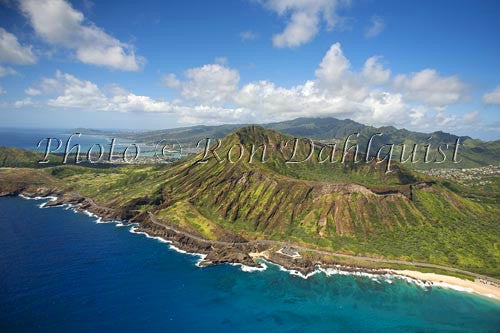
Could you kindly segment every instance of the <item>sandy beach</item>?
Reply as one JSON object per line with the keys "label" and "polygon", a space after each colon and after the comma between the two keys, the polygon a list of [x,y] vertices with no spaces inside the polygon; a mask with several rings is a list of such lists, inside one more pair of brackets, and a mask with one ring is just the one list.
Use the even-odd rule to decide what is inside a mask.
{"label": "sandy beach", "polygon": [[500,300],[500,287],[493,285],[487,281],[476,279],[473,281],[461,279],[456,277],[443,275],[432,273],[426,273],[408,270],[390,270],[391,273],[405,276],[419,280],[428,281],[432,282],[436,286],[441,286],[447,288],[455,289],[461,291],[470,292],[493,298]]}
{"label": "sandy beach", "polygon": [[[452,289],[463,292],[473,293],[495,299],[500,300],[500,286],[496,285],[490,281],[476,278],[474,281],[462,279],[456,277],[431,273],[426,273],[410,270],[402,270],[380,269],[375,274],[384,273],[402,276],[421,281],[431,282],[433,286]],[[272,257],[269,249],[259,252],[251,252],[247,254],[253,259],[263,259],[272,263],[276,262]],[[89,216],[97,218],[97,223],[102,223],[99,216],[86,209],[81,209],[78,205],[66,204],[71,207],[76,211],[81,211]],[[130,232],[145,234],[147,237],[154,238],[163,242],[171,243],[171,241],[162,237],[157,237],[150,235],[146,232],[137,232],[133,226]],[[56,196],[47,196],[43,197],[39,196],[30,196],[20,195],[25,199],[51,199],[48,202],[56,200]],[[176,247],[171,244],[171,248],[183,253],[188,253],[201,256],[202,260],[207,254],[195,253],[183,250]],[[265,269],[265,266],[257,267],[251,267],[241,264],[245,271],[257,271]],[[367,273],[373,274],[372,269],[366,269]],[[39,208],[43,208],[47,202],[40,204]],[[289,271],[299,273],[292,269],[284,269]],[[364,271],[364,268],[358,267],[359,271]],[[300,276],[306,277],[311,274],[306,274]],[[276,263],[280,266],[282,264]]]}
{"label": "sandy beach", "polygon": [[[409,270],[383,270],[390,274],[398,275],[408,277],[416,280],[432,282],[432,286],[447,288],[457,290],[457,291],[473,293],[495,299],[500,300],[500,287],[493,285],[493,283],[489,281],[480,279],[476,279],[473,281],[450,276],[433,273],[427,273]],[[262,258],[266,260],[270,260],[268,251],[262,251],[264,252],[250,253],[250,256],[254,258]]]}

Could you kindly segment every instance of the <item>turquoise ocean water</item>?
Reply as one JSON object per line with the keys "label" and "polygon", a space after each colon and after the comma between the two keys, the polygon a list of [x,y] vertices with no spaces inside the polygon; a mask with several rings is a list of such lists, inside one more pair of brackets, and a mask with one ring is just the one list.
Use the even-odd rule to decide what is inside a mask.
{"label": "turquoise ocean water", "polygon": [[500,332],[500,302],[456,291],[437,288],[423,288],[399,279],[393,279],[392,283],[377,281],[365,277],[317,274],[307,279],[291,275],[272,265],[265,271],[248,273],[235,266],[225,265],[203,268],[196,267],[197,257],[175,252],[166,244],[129,231],[130,227],[117,227],[116,223],[96,224],[94,218],[62,208],[37,208],[41,201],[10,197],[0,199],[0,332],[103,332],[110,331],[133,332],[143,331],[176,332]]}

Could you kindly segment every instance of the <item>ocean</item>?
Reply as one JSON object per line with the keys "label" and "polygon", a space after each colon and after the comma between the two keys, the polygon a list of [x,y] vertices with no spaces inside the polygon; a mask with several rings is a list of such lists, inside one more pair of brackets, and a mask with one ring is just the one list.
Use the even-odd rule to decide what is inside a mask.
{"label": "ocean", "polygon": [[[179,332],[500,332],[500,302],[471,294],[434,287],[425,288],[395,277],[389,281],[360,276],[317,274],[306,279],[292,275],[270,263],[264,271],[246,272],[239,266],[223,265],[201,268],[196,266],[199,257],[177,252],[167,244],[130,231],[131,227],[113,223],[96,223],[96,218],[60,207],[42,209],[38,207],[44,200],[28,200],[17,197],[0,198],[0,332],[87,332],[120,331],[125,332],[148,331]],[[40,130],[0,129],[0,145],[33,149],[38,140],[47,136],[65,138],[69,135],[61,130]],[[84,147],[96,143],[106,144],[107,137],[85,136],[78,140]]]}
{"label": "ocean", "polygon": [[[57,152],[63,154],[66,141],[73,132],[62,130],[64,129],[55,129],[7,128],[0,128],[0,146],[9,146],[38,151],[44,153],[47,142],[46,140],[41,143],[40,147],[37,147],[37,144],[40,140],[48,138],[59,138],[62,142],[62,146]],[[95,144],[101,144],[107,152],[109,148],[109,138],[97,135],[81,135],[80,137],[74,136],[71,141],[70,148],[75,144],[80,144],[82,155],[84,155],[91,146]],[[56,140],[53,140],[53,149],[57,146]],[[96,146],[93,151],[98,152],[98,148]],[[122,139],[118,142],[127,142],[126,140]]]}
{"label": "ocean", "polygon": [[[8,146],[26,149],[45,153],[47,142],[46,138],[60,139],[62,145],[55,153],[64,153],[67,140],[74,131],[59,129],[14,128],[4,128],[0,127],[0,146]],[[76,144],[80,144],[81,154],[81,158],[85,158],[89,149],[92,148],[92,153],[98,154],[99,150],[98,146],[92,147],[94,145],[100,144],[103,148],[104,153],[108,153],[110,149],[110,145],[113,138],[101,135],[82,135],[78,136],[74,135],[71,139],[69,148]],[[140,156],[153,156],[155,152],[155,146],[149,146],[143,143],[123,138],[115,138],[115,145],[114,152],[116,157],[121,157],[125,149],[132,143],[140,145]],[[51,149],[51,153],[57,146],[57,140],[52,140]],[[77,149],[72,149],[69,161],[73,161],[74,155]],[[130,159],[135,152],[135,148],[130,147]],[[162,144],[157,149],[157,153],[161,155]],[[41,139],[40,148],[36,146]]]}
{"label": "ocean", "polygon": [[129,232],[131,227],[112,223],[96,223],[96,218],[61,207],[39,209],[40,200],[27,200],[16,196],[0,199],[0,332],[94,332],[117,331],[126,332],[149,331],[176,332],[498,332],[500,328],[500,302],[461,292],[434,287],[424,288],[413,283],[394,278],[390,283],[381,278],[374,282],[370,277],[317,274],[306,279],[289,274],[273,264],[263,271],[245,272],[239,266],[223,265],[201,268],[196,266],[199,257],[176,252],[165,243]]}

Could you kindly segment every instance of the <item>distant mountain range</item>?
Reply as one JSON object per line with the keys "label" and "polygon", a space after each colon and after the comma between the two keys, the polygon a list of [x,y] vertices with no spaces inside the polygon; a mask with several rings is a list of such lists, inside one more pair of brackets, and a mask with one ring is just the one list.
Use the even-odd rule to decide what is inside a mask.
{"label": "distant mountain range", "polygon": [[[299,118],[292,120],[265,124],[261,124],[262,127],[297,137],[305,137],[327,143],[337,142],[337,147],[342,147],[347,136],[359,132],[359,137],[351,136],[350,142],[358,142],[360,152],[364,152],[371,136],[380,132],[384,135],[373,137],[371,153],[375,154],[380,147],[385,144],[395,144],[395,154],[399,156],[401,144],[406,144],[406,151],[405,158],[411,152],[414,144],[418,144],[418,151],[422,154],[424,150],[424,145],[431,143],[431,156],[436,155],[438,145],[448,144],[447,161],[441,164],[431,163],[423,163],[422,158],[414,166],[421,169],[436,168],[466,168],[500,164],[500,140],[492,141],[483,141],[466,136],[459,136],[440,131],[429,133],[424,133],[400,129],[390,126],[378,127],[368,126],[348,119],[344,120],[329,118]],[[248,124],[226,124],[224,125],[210,126],[200,125],[187,127],[141,132],[132,132],[120,131],[112,132],[80,128],[73,130],[86,134],[106,135],[120,137],[146,143],[151,143],[163,140],[167,142],[178,142],[185,146],[193,146],[200,140],[206,138],[222,138],[233,131]],[[459,149],[458,159],[461,163],[452,163],[452,150],[458,138],[461,145]]]}
{"label": "distant mountain range", "polygon": [[[172,225],[196,237],[177,235],[175,245],[192,252],[205,253],[210,262],[234,262],[253,263],[248,253],[263,252],[252,248],[238,249],[233,246],[213,252],[217,244],[260,240],[268,242],[265,248],[270,254],[279,249],[273,247],[278,242],[354,255],[425,262],[458,268],[500,278],[500,227],[498,213],[498,176],[488,177],[491,187],[472,187],[422,174],[395,162],[391,173],[386,173],[383,164],[354,163],[350,157],[346,163],[320,163],[317,154],[302,164],[285,164],[291,148],[282,144],[294,135],[300,136],[315,132],[302,120],[289,121],[287,131],[293,131],[292,136],[258,126],[247,126],[231,132],[223,138],[219,154],[226,159],[223,163],[211,154],[205,163],[198,163],[203,154],[190,156],[171,164],[116,165],[83,163],[79,165],[40,166],[36,164],[42,154],[14,148],[0,148],[0,195],[24,194],[33,196],[55,195],[61,198],[51,204],[79,203],[96,214],[111,220],[127,220],[139,223],[141,230],[155,236],[170,237],[174,232],[164,226]],[[334,129],[332,123],[320,123],[323,132],[348,134],[351,130],[368,130],[353,122],[348,122],[353,128]],[[266,162],[261,164],[262,150],[255,157],[255,164],[248,159],[251,144],[267,146]],[[228,162],[231,147],[246,147],[244,158],[234,163]],[[307,146],[297,148],[297,160],[303,160],[308,153]],[[201,238],[215,243],[194,245]],[[209,136],[226,127],[217,127]],[[303,251],[304,258],[312,253]],[[294,121],[303,124],[294,127]],[[285,126],[286,122],[272,125]]]}

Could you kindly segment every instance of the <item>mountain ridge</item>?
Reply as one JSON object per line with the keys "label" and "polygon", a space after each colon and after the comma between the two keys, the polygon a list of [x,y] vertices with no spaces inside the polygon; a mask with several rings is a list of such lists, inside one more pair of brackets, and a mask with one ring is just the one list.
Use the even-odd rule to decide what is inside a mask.
{"label": "mountain ridge", "polygon": [[[394,173],[385,174],[382,165],[345,163],[321,164],[314,161],[291,165],[284,164],[280,154],[287,153],[283,143],[289,136],[257,126],[250,126],[232,132],[221,140],[224,145],[220,152],[223,157],[233,145],[259,144],[261,139],[269,144],[269,154],[275,157],[266,163],[250,163],[246,158],[237,163],[221,162],[212,156],[204,163],[198,163],[203,157],[202,153],[168,165],[125,165],[114,168],[101,168],[89,165],[71,165],[49,166],[42,169],[17,168],[1,170],[0,193],[20,193],[15,181],[19,179],[23,190],[32,193],[62,193],[60,203],[80,201],[73,196],[89,198],[99,207],[96,211],[106,212],[103,207],[110,207],[115,213],[109,217],[137,221],[145,231],[163,232],[144,219],[152,213],[160,224],[174,225],[210,240],[277,240],[300,246],[352,254],[410,261],[420,261],[459,268],[478,273],[498,277],[500,233],[497,217],[499,213],[498,203],[481,202],[481,197],[464,197],[459,187],[451,186],[447,182],[420,174],[395,162]],[[307,154],[306,148],[297,149],[297,157]]]}
{"label": "mountain ridge", "polygon": [[[395,152],[399,153],[401,144],[407,145],[407,149],[411,149],[414,144],[418,145],[419,151],[423,151],[425,145],[430,143],[434,150],[440,145],[448,144],[448,160],[441,164],[425,163],[421,160],[412,167],[419,169],[440,168],[466,168],[483,166],[500,163],[500,140],[490,141],[483,141],[466,136],[460,136],[440,131],[429,133],[423,133],[402,129],[398,129],[392,126],[375,127],[364,125],[349,119],[341,120],[331,117],[325,118],[298,118],[286,121],[263,124],[259,124],[259,126],[297,137],[305,137],[327,143],[336,142],[340,145],[349,134],[359,133],[358,137],[353,136],[351,140],[358,143],[362,149],[366,146],[371,136],[377,133],[383,133],[383,136],[375,136],[372,141],[373,152],[385,144],[396,144]],[[214,126],[200,125],[162,130],[150,131],[138,133],[118,133],[118,136],[142,142],[157,142],[161,140],[164,142],[179,143],[186,146],[194,146],[200,140],[207,138],[222,138],[233,131],[249,124],[227,124]],[[460,145],[461,164],[456,164],[451,161],[450,151],[458,138]]]}

